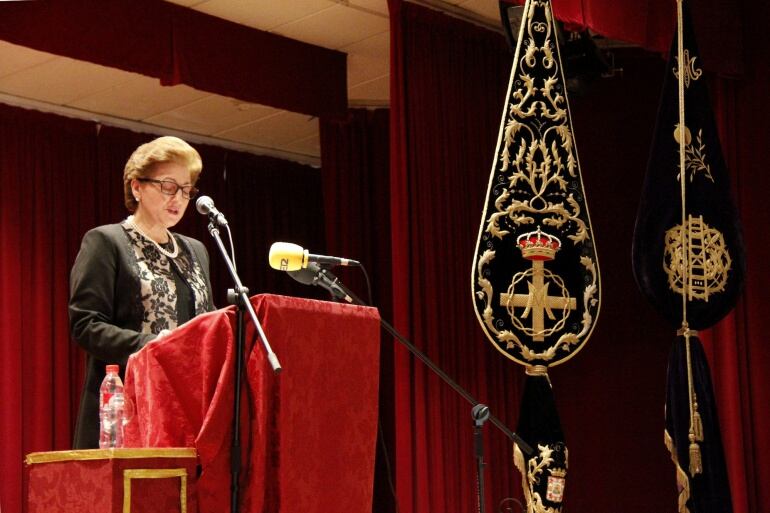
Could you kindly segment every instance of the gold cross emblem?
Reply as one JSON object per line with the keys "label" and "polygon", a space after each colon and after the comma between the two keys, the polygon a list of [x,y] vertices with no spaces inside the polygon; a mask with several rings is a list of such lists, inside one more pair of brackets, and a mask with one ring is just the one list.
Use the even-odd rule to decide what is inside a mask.
{"label": "gold cross emblem", "polygon": [[577,309],[576,300],[568,296],[548,296],[548,290],[550,283],[545,281],[545,274],[554,275],[545,269],[543,260],[532,260],[532,267],[531,272],[532,280],[528,282],[528,294],[500,293],[500,305],[506,307],[513,314],[514,308],[523,306],[524,310],[520,317],[527,319],[532,312],[532,337],[534,341],[545,341],[545,315],[551,320],[557,320],[552,309],[573,310]]}

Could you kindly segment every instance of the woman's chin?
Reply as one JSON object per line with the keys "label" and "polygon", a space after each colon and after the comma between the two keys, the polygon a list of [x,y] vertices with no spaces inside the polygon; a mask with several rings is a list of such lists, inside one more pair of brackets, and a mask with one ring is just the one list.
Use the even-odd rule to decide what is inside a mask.
{"label": "woman's chin", "polygon": [[181,212],[175,213],[166,212],[166,214],[164,217],[164,223],[168,229],[178,224],[181,221],[183,214],[182,210]]}

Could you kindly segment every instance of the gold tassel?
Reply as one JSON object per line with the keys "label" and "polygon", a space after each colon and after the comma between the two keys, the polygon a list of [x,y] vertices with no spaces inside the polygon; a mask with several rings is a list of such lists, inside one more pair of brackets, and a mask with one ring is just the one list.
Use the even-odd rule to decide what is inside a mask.
{"label": "gold tassel", "polygon": [[695,441],[691,441],[689,448],[689,467],[690,475],[694,477],[696,475],[702,473],[702,466],[701,453],[699,445]]}
{"label": "gold tassel", "polygon": [[[693,424],[693,428],[694,440],[700,442],[704,440],[703,429],[703,424],[699,412],[696,410],[693,414],[693,419],[692,417]],[[696,407],[697,409],[697,402]]]}

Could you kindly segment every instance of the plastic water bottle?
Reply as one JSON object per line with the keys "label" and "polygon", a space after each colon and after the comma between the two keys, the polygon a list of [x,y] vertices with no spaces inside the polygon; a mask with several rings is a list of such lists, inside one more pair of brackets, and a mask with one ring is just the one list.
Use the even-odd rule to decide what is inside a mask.
{"label": "plastic water bottle", "polygon": [[100,436],[99,445],[101,449],[114,448],[119,448],[123,446],[124,406],[124,389],[123,384],[118,374],[119,370],[119,365],[106,365],[106,375],[100,387]]}

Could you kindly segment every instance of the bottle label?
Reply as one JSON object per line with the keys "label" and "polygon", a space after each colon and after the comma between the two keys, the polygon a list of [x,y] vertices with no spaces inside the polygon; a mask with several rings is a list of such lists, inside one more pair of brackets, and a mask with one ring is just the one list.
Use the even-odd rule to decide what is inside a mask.
{"label": "bottle label", "polygon": [[101,406],[103,406],[108,403],[114,394],[112,393],[107,392],[103,392],[101,395]]}

